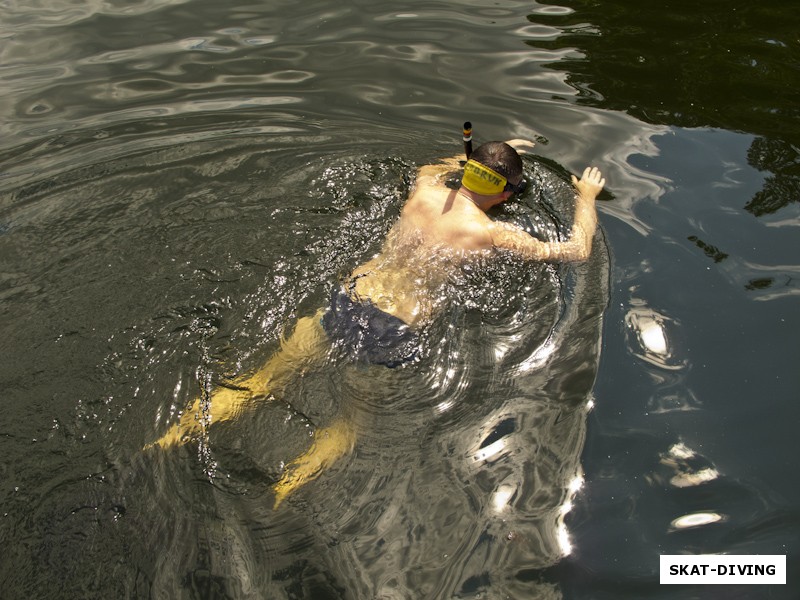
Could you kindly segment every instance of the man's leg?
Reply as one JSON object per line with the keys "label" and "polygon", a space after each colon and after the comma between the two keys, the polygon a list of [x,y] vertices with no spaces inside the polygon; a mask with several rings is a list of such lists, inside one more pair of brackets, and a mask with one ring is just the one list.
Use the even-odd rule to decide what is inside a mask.
{"label": "man's leg", "polygon": [[347,453],[351,452],[356,440],[356,432],[353,423],[341,417],[331,425],[315,432],[314,441],[308,450],[288,464],[280,481],[274,485],[275,497],[274,509],[278,508],[285,498],[303,485],[317,478],[321,472]]}
{"label": "man's leg", "polygon": [[[257,370],[251,375],[241,377],[233,381],[230,387],[219,387],[212,391],[208,404],[208,422],[212,424],[236,418],[256,401],[264,399],[271,393],[280,393],[292,379],[302,372],[315,366],[323,360],[329,348],[329,342],[320,322],[323,312],[321,309],[315,316],[300,318],[291,336],[281,341],[281,348]],[[165,435],[145,448],[156,446],[167,448],[180,444],[188,440],[192,434],[200,433],[205,427],[201,399],[196,399],[189,410],[184,412],[177,424],[172,425]]]}

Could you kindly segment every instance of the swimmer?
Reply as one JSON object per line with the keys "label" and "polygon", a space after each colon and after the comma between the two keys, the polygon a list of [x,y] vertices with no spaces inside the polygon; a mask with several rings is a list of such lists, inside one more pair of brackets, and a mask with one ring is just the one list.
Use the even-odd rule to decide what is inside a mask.
{"label": "swimmer", "polygon": [[[445,184],[447,175],[462,168],[458,156],[418,168],[416,183],[398,219],[389,232],[379,254],[354,270],[340,288],[333,291],[329,308],[299,320],[291,336],[282,340],[281,347],[258,371],[212,391],[208,411],[212,423],[237,418],[257,400],[280,394],[295,376],[322,363],[333,342],[357,361],[394,367],[413,360],[419,349],[417,331],[434,317],[445,281],[467,261],[502,249],[530,261],[564,262],[583,261],[589,257],[597,222],[595,199],[606,183],[597,167],[586,167],[580,179],[571,176],[576,192],[575,216],[569,239],[562,242],[542,242],[512,224],[492,220],[485,212],[524,190],[523,165],[519,153],[534,144],[525,140],[488,142],[475,149],[463,168],[460,189],[452,189]],[[352,449],[356,435],[354,426],[342,417],[316,433],[311,448],[287,465],[281,480],[274,486],[276,509],[284,499]],[[203,429],[199,399],[168,432],[151,446],[166,448],[180,444]]]}

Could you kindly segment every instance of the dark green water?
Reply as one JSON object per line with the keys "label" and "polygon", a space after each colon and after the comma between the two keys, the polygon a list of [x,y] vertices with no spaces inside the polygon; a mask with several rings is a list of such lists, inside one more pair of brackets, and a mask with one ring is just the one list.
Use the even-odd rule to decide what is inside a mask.
{"label": "dark green water", "polygon": [[[800,501],[796,461],[798,406],[798,229],[800,225],[800,21],[791,3],[586,2],[297,3],[148,2],[0,4],[0,352],[0,594],[4,598],[797,598]],[[559,268],[502,263],[483,273],[465,273],[448,311],[425,333],[421,362],[400,370],[366,369],[336,359],[239,425],[222,426],[198,442],[171,453],[140,453],[209,382],[250,369],[271,354],[285,328],[323,303],[335,279],[375,252],[410,188],[416,166],[460,151],[460,125],[469,118],[479,140],[530,137],[539,143],[525,170],[541,184],[547,228],[570,212],[558,176],[596,163],[608,178],[593,257],[586,265]],[[786,586],[659,586],[658,556],[679,553],[787,554]],[[363,427],[355,452],[274,512],[271,489],[285,463],[309,445],[309,434],[344,410]]]}

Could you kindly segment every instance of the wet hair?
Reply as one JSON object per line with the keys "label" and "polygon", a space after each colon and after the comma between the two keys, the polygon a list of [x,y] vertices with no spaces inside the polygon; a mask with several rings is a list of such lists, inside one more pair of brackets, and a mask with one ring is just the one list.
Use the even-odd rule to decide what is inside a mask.
{"label": "wet hair", "polygon": [[514,148],[504,142],[496,141],[491,141],[483,144],[474,150],[469,158],[495,171],[504,177],[509,181],[514,183],[519,182],[523,174],[523,164],[521,158]]}

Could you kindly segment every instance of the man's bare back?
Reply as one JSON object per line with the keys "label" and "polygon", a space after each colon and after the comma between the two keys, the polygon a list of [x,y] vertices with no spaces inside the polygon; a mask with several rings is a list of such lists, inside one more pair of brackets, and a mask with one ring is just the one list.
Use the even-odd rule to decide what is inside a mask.
{"label": "man's bare back", "polygon": [[[597,168],[586,168],[581,179],[571,177],[577,190],[575,220],[570,239],[565,242],[541,242],[515,226],[494,221],[485,213],[488,209],[508,199],[512,193],[506,192],[490,196],[476,193],[464,187],[455,190],[445,186],[445,176],[461,167],[457,158],[450,158],[437,165],[427,165],[419,169],[415,188],[406,203],[398,220],[389,232],[381,253],[353,271],[353,293],[359,300],[372,302],[380,309],[413,326],[430,319],[434,310],[439,287],[453,266],[481,254],[498,249],[509,250],[528,260],[549,261],[579,261],[588,258],[596,225],[595,199],[606,182]],[[512,140],[511,146],[533,145],[521,140]]]}

